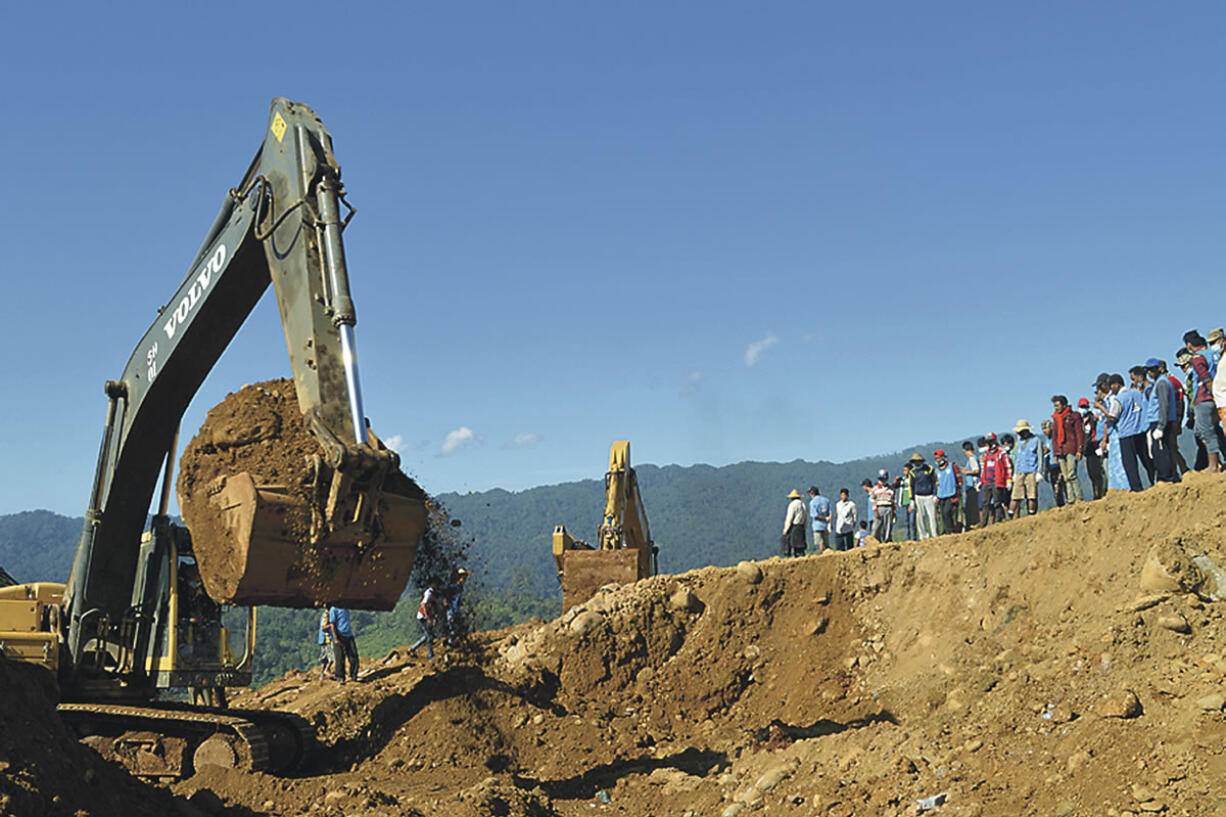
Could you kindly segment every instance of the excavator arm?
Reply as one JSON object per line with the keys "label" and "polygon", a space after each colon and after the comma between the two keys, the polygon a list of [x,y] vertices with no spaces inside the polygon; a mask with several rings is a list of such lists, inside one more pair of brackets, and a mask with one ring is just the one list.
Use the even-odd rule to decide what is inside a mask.
{"label": "excavator arm", "polygon": [[[401,581],[394,590],[358,573],[378,556],[411,562],[426,521],[421,500],[385,492],[384,477],[398,466],[398,458],[367,431],[360,392],[354,331],[356,321],[342,242],[344,192],[329,133],[308,106],[274,98],[264,141],[239,185],[227,193],[223,205],[178,290],[145,333],[119,379],[106,383],[107,417],[84,526],[66,593],[70,653],[77,657],[85,640],[106,635],[151,599],[140,560],[141,536],[159,478],[163,479],[159,518],[164,519],[179,422],[201,383],[271,282],[275,289],[301,410],[321,449],[315,477],[322,501],[312,510],[310,533],[291,542],[275,541],[277,524],[267,516],[285,511],[251,486],[220,486],[218,507],[239,551],[228,566],[199,562],[205,586],[218,602],[300,605],[326,600],[361,607],[389,608],[403,589],[408,566],[383,571]],[[329,561],[333,582],[318,579],[309,589],[296,583],[286,562],[302,549],[324,544],[343,547],[346,556]],[[258,579],[255,584],[228,583],[229,596],[210,575],[227,570]]]}
{"label": "excavator arm", "polygon": [[598,547],[577,539],[560,526],[555,527],[552,539],[553,556],[563,591],[563,611],[590,598],[601,586],[611,583],[629,583],[657,573],[657,549],[651,538],[645,510],[639,490],[636,472],[630,465],[629,441],[617,441],[611,445],[609,468],[605,476],[605,509],[597,534]]}

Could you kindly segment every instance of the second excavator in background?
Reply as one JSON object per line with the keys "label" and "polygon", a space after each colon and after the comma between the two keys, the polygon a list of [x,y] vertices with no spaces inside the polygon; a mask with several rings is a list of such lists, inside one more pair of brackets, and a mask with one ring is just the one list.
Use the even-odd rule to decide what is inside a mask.
{"label": "second excavator in background", "polygon": [[575,538],[561,525],[555,527],[552,539],[553,556],[563,592],[563,612],[590,599],[602,586],[611,583],[626,584],[654,575],[658,570],[658,549],[652,540],[635,470],[630,466],[630,442],[618,441],[611,445],[609,468],[605,476],[606,502],[595,545]]}

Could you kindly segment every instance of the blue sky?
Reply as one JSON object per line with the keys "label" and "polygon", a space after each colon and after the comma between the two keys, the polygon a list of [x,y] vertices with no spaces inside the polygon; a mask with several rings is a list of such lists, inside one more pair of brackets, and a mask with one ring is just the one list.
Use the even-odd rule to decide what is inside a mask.
{"label": "blue sky", "polygon": [[[270,98],[281,95],[313,106],[331,132],[357,218],[344,235],[359,318],[357,332],[368,416],[428,491],[514,489],[601,475],[612,440],[630,438],[635,462],[724,464],[743,460],[848,459],[1005,427],[1049,413],[1052,392],[1080,396],[1099,370],[1121,371],[1151,355],[1170,358],[1184,329],[1226,324],[1218,296],[1225,189],[1226,7],[1215,3],[526,3],[5,5],[0,60],[7,179],[0,211],[9,386],[0,407],[0,514],[39,507],[79,516],[85,508],[105,411],[102,382],[118,376],[139,338],[177,286],[229,187],[237,183],[262,139]],[[211,406],[244,383],[290,374],[287,353],[269,292],[202,389],[182,425],[190,435]]]}

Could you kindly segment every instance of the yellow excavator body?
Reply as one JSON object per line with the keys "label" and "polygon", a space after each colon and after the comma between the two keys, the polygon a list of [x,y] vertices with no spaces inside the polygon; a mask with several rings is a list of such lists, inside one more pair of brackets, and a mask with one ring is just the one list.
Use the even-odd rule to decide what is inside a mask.
{"label": "yellow excavator body", "polygon": [[606,502],[603,517],[597,531],[597,546],[573,537],[562,525],[555,527],[552,539],[553,555],[563,592],[563,612],[590,599],[601,587],[611,583],[628,584],[655,574],[657,549],[652,540],[634,469],[630,465],[629,441],[617,441],[611,445],[609,468],[605,475]]}

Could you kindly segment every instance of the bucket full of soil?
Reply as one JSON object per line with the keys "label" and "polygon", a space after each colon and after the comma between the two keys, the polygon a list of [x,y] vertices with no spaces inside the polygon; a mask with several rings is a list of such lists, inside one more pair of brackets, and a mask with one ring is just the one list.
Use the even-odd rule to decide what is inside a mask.
{"label": "bucket full of soil", "polygon": [[369,461],[340,471],[323,464],[323,448],[312,435],[297,403],[293,382],[276,380],[246,386],[212,409],[200,430],[181,455],[177,493],[205,588],[212,599],[230,604],[305,607],[330,604],[357,609],[392,609],[406,586],[426,522],[425,493],[395,466],[373,470],[369,464],[389,455],[374,436]]}

